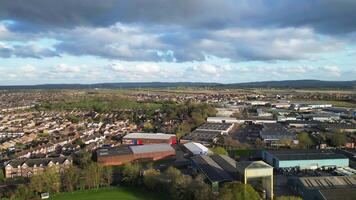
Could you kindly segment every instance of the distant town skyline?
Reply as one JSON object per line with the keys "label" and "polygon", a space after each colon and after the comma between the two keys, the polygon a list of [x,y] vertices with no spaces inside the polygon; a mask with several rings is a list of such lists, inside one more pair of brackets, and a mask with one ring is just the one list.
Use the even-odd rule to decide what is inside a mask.
{"label": "distant town skyline", "polygon": [[59,2],[55,0],[36,0],[28,1],[12,0],[0,2],[0,85],[21,85],[61,83],[149,82],[204,82],[235,83],[261,81],[310,79],[343,81],[356,79],[356,1],[350,0],[286,0],[282,1],[264,0],[205,0],[201,1],[187,0],[172,1],[154,0],[143,1],[131,0],[103,0],[99,2],[92,0],[63,0]]}

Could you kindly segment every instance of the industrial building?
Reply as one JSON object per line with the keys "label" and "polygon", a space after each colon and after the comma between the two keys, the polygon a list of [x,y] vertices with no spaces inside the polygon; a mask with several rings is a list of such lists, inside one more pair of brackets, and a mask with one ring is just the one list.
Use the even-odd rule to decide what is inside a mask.
{"label": "industrial building", "polygon": [[345,167],[349,167],[349,159],[344,156],[344,155],[336,153],[330,150],[304,150],[298,149],[300,150],[271,150],[263,151],[262,156],[264,161],[276,168],[294,168],[296,167],[302,169],[321,169],[326,168]]}
{"label": "industrial building", "polygon": [[188,142],[190,143],[186,143],[183,145],[188,152],[192,155],[208,155],[209,151],[209,149],[203,145],[199,143],[193,142]]}
{"label": "industrial building", "polygon": [[205,145],[209,145],[217,142],[219,136],[223,135],[227,135],[233,130],[234,124],[232,123],[205,123],[197,128],[197,129],[185,136],[180,140],[182,144],[183,143],[193,141],[201,143]]}
{"label": "industrial building", "polygon": [[205,155],[198,155],[191,158],[193,165],[196,169],[198,171],[204,175],[211,184],[213,192],[218,192],[220,186],[224,183],[238,180],[244,183],[244,184],[249,183],[256,187],[256,186],[261,187],[265,190],[267,199],[273,199],[273,167],[262,161],[255,161],[237,162],[233,159],[228,156],[224,155],[213,155],[209,156]]}
{"label": "industrial building", "polygon": [[170,157],[174,157],[176,153],[174,148],[173,148],[168,144],[147,144],[149,145],[129,146],[122,147],[116,148],[106,148],[98,149],[96,153],[98,163],[104,166],[117,166],[134,161],[147,160],[154,161]]}
{"label": "industrial building", "polygon": [[268,143],[269,145],[274,146],[280,145],[280,140],[289,140],[295,142],[293,143],[297,143],[298,142],[296,138],[297,138],[295,133],[289,131],[279,123],[271,123],[267,124],[263,124],[263,127],[261,131],[260,132],[260,136],[264,142]]}
{"label": "industrial building", "polygon": [[131,133],[126,135],[125,135],[122,140],[124,144],[142,145],[143,144],[158,144],[162,143],[171,144],[177,144],[176,135],[172,134],[156,133]]}
{"label": "industrial building", "polygon": [[356,176],[325,176],[323,177],[307,177],[293,178],[288,181],[289,186],[298,194],[302,195],[303,199],[324,200],[352,200],[356,199]]}
{"label": "industrial building", "polygon": [[213,193],[214,192],[218,192],[219,188],[219,185],[225,182],[229,182],[237,179],[237,174],[236,161],[229,157],[224,155],[214,155],[210,156],[204,155],[198,155],[191,158],[193,164],[198,172],[202,173],[207,179],[211,184]]}

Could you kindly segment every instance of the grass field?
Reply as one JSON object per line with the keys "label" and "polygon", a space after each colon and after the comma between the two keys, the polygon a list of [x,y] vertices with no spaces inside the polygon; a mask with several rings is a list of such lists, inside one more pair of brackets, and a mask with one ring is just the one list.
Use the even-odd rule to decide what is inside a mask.
{"label": "grass field", "polygon": [[71,193],[61,193],[54,195],[49,198],[51,200],[161,200],[166,199],[168,198],[164,195],[156,193],[152,193],[135,189],[123,188],[105,188],[105,189],[78,191]]}

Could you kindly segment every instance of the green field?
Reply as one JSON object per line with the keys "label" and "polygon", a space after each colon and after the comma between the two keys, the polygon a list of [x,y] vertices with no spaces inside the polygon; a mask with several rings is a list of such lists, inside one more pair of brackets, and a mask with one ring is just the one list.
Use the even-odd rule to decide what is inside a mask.
{"label": "green field", "polygon": [[123,188],[105,188],[105,189],[77,191],[72,193],[61,193],[54,195],[49,198],[51,200],[160,200],[167,199],[166,196],[158,193],[152,193],[135,189]]}

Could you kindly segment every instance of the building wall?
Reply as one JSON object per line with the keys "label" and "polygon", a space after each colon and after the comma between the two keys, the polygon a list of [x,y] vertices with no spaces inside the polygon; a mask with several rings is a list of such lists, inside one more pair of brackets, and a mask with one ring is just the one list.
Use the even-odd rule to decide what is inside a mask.
{"label": "building wall", "polygon": [[347,158],[333,159],[326,159],[306,160],[290,160],[280,161],[271,154],[267,152],[263,152],[262,154],[263,160],[264,160],[269,164],[276,168],[286,168],[299,166],[301,168],[309,168],[312,166],[318,167],[319,168],[323,166],[332,166],[334,165],[338,167],[345,167],[349,166],[349,159]]}
{"label": "building wall", "polygon": [[345,167],[349,166],[349,160],[345,158],[346,159],[329,159],[311,160],[296,160],[280,161],[276,162],[279,164],[275,167],[283,168],[299,166],[301,168],[308,168],[315,167],[319,168],[323,166],[330,166],[334,165],[338,167]]}
{"label": "building wall", "polygon": [[172,137],[168,139],[149,139],[145,138],[129,139],[123,139],[123,143],[126,144],[132,144],[136,145],[147,144],[158,144],[162,143],[171,144],[176,144],[176,137]]}
{"label": "building wall", "polygon": [[175,151],[162,151],[160,152],[147,153],[133,154],[129,154],[110,156],[99,156],[97,159],[98,163],[104,166],[117,166],[125,164],[136,160],[143,159],[150,159],[154,161],[162,159],[173,156],[175,156]]}
{"label": "building wall", "polygon": [[30,177],[34,175],[38,175],[43,173],[48,167],[54,167],[60,173],[62,173],[63,172],[65,168],[67,168],[72,165],[72,162],[69,161],[62,164],[54,164],[51,166],[45,166],[27,167],[22,166],[18,167],[13,167],[9,166],[5,167],[5,178],[24,177]]}

